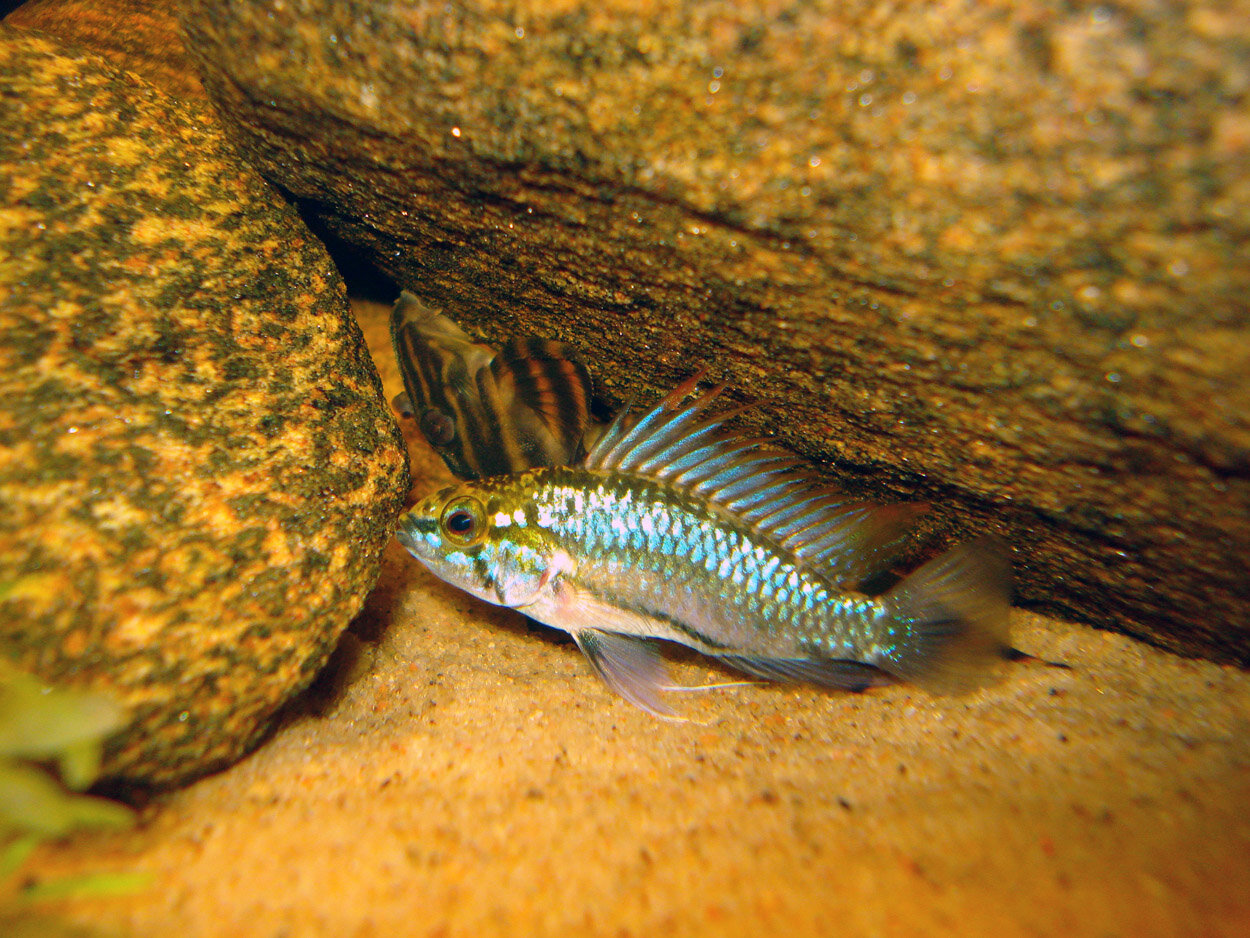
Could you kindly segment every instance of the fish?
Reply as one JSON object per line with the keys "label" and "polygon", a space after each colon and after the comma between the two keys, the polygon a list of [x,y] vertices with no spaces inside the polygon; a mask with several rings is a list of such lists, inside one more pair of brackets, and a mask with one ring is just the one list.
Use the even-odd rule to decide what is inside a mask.
{"label": "fish", "polygon": [[593,390],[588,369],[572,349],[558,341],[533,338],[511,339],[500,351],[476,342],[449,318],[421,302],[414,294],[403,290],[391,313],[391,335],[406,390],[396,402],[397,409],[416,418],[423,435],[458,479],[474,479],[510,474],[537,467],[568,464],[579,459],[588,427]]}
{"label": "fish", "polygon": [[725,424],[749,405],[719,411],[713,407],[725,385],[699,392],[697,373],[637,418],[625,407],[578,465],[545,467],[447,486],[422,499],[400,519],[396,537],[431,573],[486,602],[513,608],[541,623],[569,632],[603,682],[626,700],[659,717],[675,718],[662,693],[678,688],[668,678],[656,640],[676,641],[753,677],[858,691],[901,678],[938,693],[957,693],[980,685],[1008,644],[1011,574],[1006,545],[990,535],[954,547],[875,595],[860,590],[893,566],[923,505],[873,503],[840,493],[797,457]]}

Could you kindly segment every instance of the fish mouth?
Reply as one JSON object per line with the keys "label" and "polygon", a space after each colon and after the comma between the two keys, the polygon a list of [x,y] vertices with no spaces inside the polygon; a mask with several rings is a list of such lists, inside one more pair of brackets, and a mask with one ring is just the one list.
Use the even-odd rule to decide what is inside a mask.
{"label": "fish mouth", "polygon": [[410,553],[419,558],[424,556],[432,547],[431,538],[437,534],[438,528],[437,516],[423,510],[426,506],[422,504],[400,516],[396,532],[396,538]]}

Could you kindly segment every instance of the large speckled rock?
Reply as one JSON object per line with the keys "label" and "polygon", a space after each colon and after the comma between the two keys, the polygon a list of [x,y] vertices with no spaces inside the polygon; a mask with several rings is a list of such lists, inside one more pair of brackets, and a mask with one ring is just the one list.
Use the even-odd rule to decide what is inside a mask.
{"label": "large speckled rock", "polygon": [[1016,546],[1020,599],[1192,653],[1249,661],[1250,447],[1250,123],[1244,101],[1250,14],[1245,2],[1117,3],[780,2],[562,3],[505,0],[200,3],[184,19],[207,88],[234,122],[250,157],[404,285],[490,338],[523,331],[562,338],[585,352],[609,397],[651,396],[703,363],[764,404],[748,418],[806,455],[829,461],[850,487],[882,498],[925,497],[960,534],[995,528]]}
{"label": "large speckled rock", "polygon": [[66,51],[51,40],[0,27],[0,581],[19,585],[0,606],[0,653],[48,679],[106,689],[133,710],[133,724],[108,752],[106,774],[151,783],[172,783],[229,763],[255,742],[279,707],[312,678],[372,585],[407,484],[402,441],[346,301],[343,285],[324,250],[281,197],[240,162],[206,107],[177,104],[160,91],[90,55]]}

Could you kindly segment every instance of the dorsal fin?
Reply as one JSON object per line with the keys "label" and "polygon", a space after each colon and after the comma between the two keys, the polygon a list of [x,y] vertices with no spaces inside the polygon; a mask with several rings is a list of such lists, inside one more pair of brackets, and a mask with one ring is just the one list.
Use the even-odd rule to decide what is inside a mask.
{"label": "dorsal fin", "polygon": [[510,401],[513,417],[520,429],[530,435],[537,450],[535,466],[571,463],[581,443],[590,420],[591,380],[588,369],[572,349],[558,341],[533,338],[522,338],[508,341],[490,365],[502,397]]}
{"label": "dorsal fin", "polygon": [[726,429],[724,425],[746,407],[742,406],[711,415],[707,411],[725,386],[716,386],[686,401],[696,390],[702,372],[680,384],[654,407],[632,420],[626,406],[585,458],[586,469],[619,472],[653,479],[714,503],[821,571],[836,583],[852,585],[887,569],[901,548],[906,531],[925,506],[916,504],[880,505],[855,499],[837,491],[795,457],[772,447],[768,441]]}

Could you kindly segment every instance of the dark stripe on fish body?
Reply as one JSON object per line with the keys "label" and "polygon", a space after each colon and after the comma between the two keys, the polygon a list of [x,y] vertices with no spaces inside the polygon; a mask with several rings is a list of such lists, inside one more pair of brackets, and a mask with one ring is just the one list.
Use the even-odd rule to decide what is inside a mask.
{"label": "dark stripe on fish body", "polygon": [[[550,360],[550,370],[553,376],[548,376],[548,381],[555,386],[551,391],[554,400],[559,406],[560,421],[562,426],[583,426],[587,423],[589,415],[589,402],[584,393],[584,389],[589,386],[589,379],[574,361],[564,360]],[[556,388],[567,389],[567,393],[557,393]]]}
{"label": "dark stripe on fish body", "polygon": [[451,418],[456,429],[454,441],[445,448],[454,452],[460,461],[479,477],[483,472],[478,454],[482,451],[483,441],[474,438],[481,425],[474,412],[471,401],[467,399],[466,395],[448,392],[471,381],[477,386],[464,361],[457,356],[439,356],[437,386],[429,390],[429,401],[438,403]]}
{"label": "dark stripe on fish body", "polygon": [[644,607],[639,610],[644,614],[664,623],[678,633],[693,641],[697,649],[701,646],[711,650],[726,651],[731,650],[732,646],[716,640],[686,623],[675,618],[664,610],[658,609],[649,609]]}
{"label": "dark stripe on fish body", "polygon": [[509,356],[507,364],[519,387],[523,387],[522,399],[534,401],[541,400],[547,403],[557,417],[560,426],[573,427],[584,424],[589,412],[589,403],[585,392],[589,384],[588,372],[581,364],[565,356],[570,354],[562,344],[549,340],[530,338],[513,343],[523,355]]}
{"label": "dark stripe on fish body", "polygon": [[589,418],[591,380],[587,368],[562,342],[538,338],[512,339],[505,347],[495,365],[498,377],[511,381],[516,391],[516,400],[527,402],[541,417],[548,432],[531,441],[541,449],[530,465],[554,465],[567,463],[576,451]]}
{"label": "dark stripe on fish body", "polygon": [[[445,415],[451,423],[454,432],[451,440],[430,440],[439,450],[451,450],[464,465],[472,467],[477,463],[472,454],[464,451],[464,416],[454,397],[449,397],[447,391],[468,375],[463,362],[458,356],[442,354],[427,344],[418,344],[416,327],[409,322],[396,327],[393,333],[398,352],[397,358],[407,384],[418,390],[418,400],[411,401],[414,408],[433,409]],[[416,416],[421,420],[424,415],[419,412]]]}
{"label": "dark stripe on fish body", "polygon": [[416,400],[410,394],[410,402],[414,408],[425,402],[430,402],[432,393],[431,384],[426,370],[428,363],[423,356],[418,354],[413,337],[413,328],[407,324],[396,324],[393,334],[393,340],[397,348],[397,359],[406,384],[419,391]]}
{"label": "dark stripe on fish body", "polygon": [[489,565],[485,557],[479,554],[473,558],[472,563],[475,574],[479,577],[484,584],[489,587],[493,587],[495,579],[489,568]]}
{"label": "dark stripe on fish body", "polygon": [[510,414],[500,398],[498,385],[491,370],[483,367],[475,377],[481,406],[472,425],[477,464],[484,475],[511,474],[530,468],[531,463],[521,451]]}

